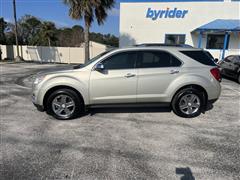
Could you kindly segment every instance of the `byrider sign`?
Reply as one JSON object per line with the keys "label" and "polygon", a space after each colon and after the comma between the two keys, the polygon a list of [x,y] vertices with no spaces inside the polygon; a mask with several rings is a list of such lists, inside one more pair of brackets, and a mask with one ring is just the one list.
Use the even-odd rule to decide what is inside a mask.
{"label": "byrider sign", "polygon": [[176,8],[172,9],[168,8],[165,9],[167,10],[154,10],[150,8],[148,8],[146,16],[146,18],[149,18],[153,20],[157,20],[159,18],[183,18],[187,15],[188,11],[189,10],[180,10]]}

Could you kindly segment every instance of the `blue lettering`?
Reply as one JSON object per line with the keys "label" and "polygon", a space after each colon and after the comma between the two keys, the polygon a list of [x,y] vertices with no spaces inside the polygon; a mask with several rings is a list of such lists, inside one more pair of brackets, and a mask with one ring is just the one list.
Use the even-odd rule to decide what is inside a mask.
{"label": "blue lettering", "polygon": [[152,18],[150,19],[155,20],[159,18],[186,18],[184,17],[188,14],[188,10],[179,10],[176,8],[172,9],[168,8],[165,10],[154,10],[150,8],[148,8],[146,16],[146,18]]}
{"label": "blue lettering", "polygon": [[164,10],[162,10],[160,16],[161,19],[166,11]]}
{"label": "blue lettering", "polygon": [[169,10],[169,9],[168,7],[165,14],[165,18],[167,18]]}
{"label": "blue lettering", "polygon": [[147,14],[146,17],[148,18],[152,18],[153,16],[153,12],[154,14],[153,10],[150,9],[152,8],[148,8]]}
{"label": "blue lettering", "polygon": [[177,10],[176,13],[176,18],[181,18],[182,14],[182,11],[181,10]]}
{"label": "blue lettering", "polygon": [[156,20],[159,16],[161,12],[161,10],[158,11],[154,10],[154,18],[153,16],[152,20]]}
{"label": "blue lettering", "polygon": [[184,10],[182,16],[183,19],[188,12],[188,10]]}
{"label": "blue lettering", "polygon": [[169,16],[167,17],[171,18],[174,18],[176,13],[177,8],[174,8],[174,10],[170,10],[169,12]]}

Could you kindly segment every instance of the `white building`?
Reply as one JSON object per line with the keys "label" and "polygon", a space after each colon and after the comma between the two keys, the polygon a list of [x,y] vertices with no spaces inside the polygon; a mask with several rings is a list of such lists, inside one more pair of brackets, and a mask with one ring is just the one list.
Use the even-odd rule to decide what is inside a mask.
{"label": "white building", "polygon": [[146,2],[133,3],[125,2],[120,4],[120,46],[127,46],[135,44],[150,43],[186,44],[206,49],[210,51],[215,58],[222,59],[224,56],[232,54],[240,54],[240,4],[239,0],[231,1],[190,1],[182,0],[173,2],[173,0],[163,0],[155,2],[149,2],[146,0]]}

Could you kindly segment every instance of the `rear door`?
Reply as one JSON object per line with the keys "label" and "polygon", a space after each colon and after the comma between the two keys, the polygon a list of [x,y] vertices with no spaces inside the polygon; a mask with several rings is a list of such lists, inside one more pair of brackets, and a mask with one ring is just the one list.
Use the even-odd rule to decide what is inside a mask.
{"label": "rear door", "polygon": [[182,62],[168,52],[164,51],[145,50],[140,52],[139,58],[137,62],[138,74],[137,97],[137,102],[159,102],[164,101],[164,100],[167,96],[167,95],[166,91],[171,82],[175,80],[181,71],[180,65],[181,67]]}

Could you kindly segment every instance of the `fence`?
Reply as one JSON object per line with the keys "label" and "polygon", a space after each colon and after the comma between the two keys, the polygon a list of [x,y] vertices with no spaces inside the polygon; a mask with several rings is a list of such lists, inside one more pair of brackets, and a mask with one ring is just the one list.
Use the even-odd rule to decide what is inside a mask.
{"label": "fence", "polygon": [[[56,47],[34,46],[19,46],[20,55],[24,60],[29,61],[47,62],[58,63],[84,63],[84,47]],[[0,46],[2,53],[2,59],[13,59],[15,58],[17,54],[17,50],[16,46],[8,45],[0,45]],[[98,43],[90,41],[90,56],[91,58],[96,56],[102,52],[106,51],[108,46]]]}

